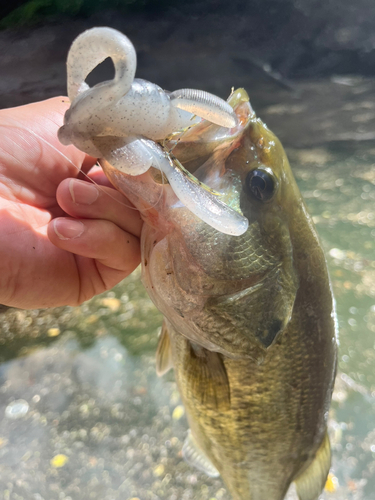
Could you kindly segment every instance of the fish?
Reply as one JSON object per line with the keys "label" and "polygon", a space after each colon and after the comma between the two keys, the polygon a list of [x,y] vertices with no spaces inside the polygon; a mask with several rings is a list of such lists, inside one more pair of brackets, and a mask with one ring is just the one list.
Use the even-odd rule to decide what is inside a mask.
{"label": "fish", "polygon": [[[133,95],[142,100],[142,113],[146,113],[148,95],[151,84],[134,81],[135,59],[129,40],[111,30],[95,29],[95,43],[99,43],[104,33],[119,68],[113,81],[102,83],[92,89],[86,85],[78,57],[91,47],[88,60],[91,65],[99,62],[89,43],[90,32],[82,35],[68,59],[68,81],[73,102],[58,136],[65,143],[73,142],[98,154],[99,162],[111,183],[129,199],[140,212],[144,222],[141,238],[142,280],[151,299],[164,316],[156,357],[156,370],[160,376],[173,369],[190,428],[182,452],[185,460],[213,478],[221,476],[234,500],[282,500],[293,482],[300,500],[317,500],[323,488],[332,463],[327,423],[337,364],[337,324],[333,294],[325,258],[317,233],[295,180],[285,152],[279,140],[256,115],[244,88],[232,92],[226,104],[220,101],[218,119],[211,117],[213,97],[185,89],[178,91],[185,112],[202,112],[199,120],[191,114],[191,124],[178,130],[170,126],[165,137],[153,137],[139,129],[133,138],[132,114],[124,138],[114,124],[122,115],[111,116],[121,108],[126,113],[126,99],[133,104]],[[117,85],[127,68],[118,48],[124,46],[132,56],[132,71],[126,94]],[[169,107],[168,94],[154,86],[155,94],[159,93]],[[100,123],[100,116],[106,117],[106,123]],[[154,107],[154,97],[148,101]]]}
{"label": "fish", "polygon": [[186,460],[212,477],[221,476],[234,500],[282,500],[293,481],[300,500],[316,500],[325,485],[331,461],[327,422],[337,365],[337,330],[334,300],[325,258],[316,230],[298,188],[284,150],[278,139],[252,111],[246,91],[239,89],[229,101],[238,115],[239,126],[230,130],[206,122],[194,126],[179,139],[171,138],[166,144],[181,163],[203,183],[222,194],[226,203],[246,216],[249,222],[248,230],[240,236],[224,234],[206,224],[182,205],[157,170],[134,177],[121,173],[105,161],[101,162],[103,169],[115,187],[127,195],[140,211],[145,222],[142,234],[142,280],[152,300],[165,317],[157,351],[157,372],[161,375],[173,368],[190,427],[182,452]]}

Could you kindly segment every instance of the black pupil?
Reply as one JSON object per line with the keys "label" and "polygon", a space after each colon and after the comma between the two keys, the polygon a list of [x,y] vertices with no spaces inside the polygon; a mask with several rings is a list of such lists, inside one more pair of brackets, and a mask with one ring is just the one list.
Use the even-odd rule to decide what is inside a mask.
{"label": "black pupil", "polygon": [[247,182],[247,186],[253,196],[259,200],[263,201],[267,201],[272,197],[274,190],[274,182],[272,176],[263,170],[254,170],[248,174]]}

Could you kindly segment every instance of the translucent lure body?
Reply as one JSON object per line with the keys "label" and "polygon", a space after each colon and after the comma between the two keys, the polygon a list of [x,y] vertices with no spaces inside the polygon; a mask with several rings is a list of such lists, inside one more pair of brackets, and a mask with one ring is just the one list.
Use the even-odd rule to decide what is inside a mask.
{"label": "translucent lure body", "polygon": [[[120,32],[109,28],[93,28],[80,35],[73,43],[69,52],[67,64],[68,78],[68,95],[71,101],[71,107],[66,113],[63,126],[59,129],[59,139],[64,145],[72,144],[88,154],[104,159],[115,168],[129,175],[142,175],[153,165],[164,173],[177,197],[190,211],[220,232],[233,235],[243,234],[248,226],[248,221],[241,213],[223,203],[218,196],[203,187],[174,163],[167,152],[152,141],[161,141],[174,132],[188,128],[205,119],[221,127],[232,128],[238,126],[237,116],[229,104],[216,96],[200,90],[184,89],[169,93],[152,83],[134,78],[136,67],[136,53],[130,40]],[[115,67],[115,76],[113,80],[100,83],[91,88],[84,82],[89,73],[108,56],[112,59]]]}

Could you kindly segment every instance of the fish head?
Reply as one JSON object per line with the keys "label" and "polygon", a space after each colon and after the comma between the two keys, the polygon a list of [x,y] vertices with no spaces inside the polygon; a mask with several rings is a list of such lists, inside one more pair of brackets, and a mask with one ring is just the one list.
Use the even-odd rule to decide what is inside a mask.
{"label": "fish head", "polygon": [[234,129],[227,129],[204,121],[179,134],[165,139],[164,145],[205,189],[212,189],[225,204],[246,217],[249,222],[248,230],[240,236],[224,234],[202,221],[182,205],[159,172],[155,168],[140,176],[125,176],[104,163],[103,168],[114,184],[127,195],[140,210],[146,224],[142,238],[143,280],[153,301],[175,329],[200,346],[234,357],[245,356],[261,358],[265,350],[273,346],[290,321],[299,284],[298,270],[296,266],[293,233],[306,226],[307,214],[285,153],[278,139],[255,114],[251,107],[246,92],[241,89],[233,93],[229,100],[240,122]]}

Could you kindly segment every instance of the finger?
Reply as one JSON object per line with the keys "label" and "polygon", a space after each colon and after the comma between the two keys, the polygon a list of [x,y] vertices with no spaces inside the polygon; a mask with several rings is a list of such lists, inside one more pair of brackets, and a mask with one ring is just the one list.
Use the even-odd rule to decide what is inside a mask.
{"label": "finger", "polygon": [[94,169],[99,168],[100,168],[97,164],[97,159],[92,157],[88,155],[86,155],[82,163],[80,173],[78,177],[84,179],[85,179],[88,172]]}
{"label": "finger", "polygon": [[116,190],[105,186],[97,186],[89,182],[73,179],[66,179],[59,185],[56,196],[60,206],[66,213],[75,218],[100,219],[111,222],[120,228],[138,237],[140,236],[142,226],[143,222],[139,213],[125,196]]}
{"label": "finger", "polygon": [[[112,287],[131,273],[140,264],[140,246],[139,239],[133,235],[121,229],[112,222],[103,220],[81,220],[66,218],[56,218],[48,224],[48,237],[53,244],[62,249],[77,255],[96,260],[96,269],[105,285],[103,289]],[[80,273],[86,271],[84,266],[80,268]],[[89,277],[81,275],[81,280]],[[92,274],[92,269],[86,268]]]}
{"label": "finger", "polygon": [[[64,115],[70,105],[68,97],[57,97],[51,99],[14,108],[0,110],[0,126],[6,127],[7,132],[6,137],[7,143],[5,145],[10,157],[15,157],[18,163],[22,164],[29,182],[36,178],[35,170],[43,172],[43,183],[59,181],[68,176],[77,176],[82,167],[88,170],[97,160],[78,150],[73,146],[62,146],[57,137],[58,128],[63,124]],[[42,180],[38,177],[37,181],[39,189]],[[18,175],[20,170],[18,166]]]}
{"label": "finger", "polygon": [[87,173],[82,175],[78,176],[79,179],[84,180],[92,181],[97,184],[98,184],[112,188],[114,187],[113,185],[107,177],[104,172],[102,168],[96,163]]}

